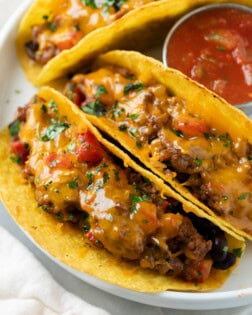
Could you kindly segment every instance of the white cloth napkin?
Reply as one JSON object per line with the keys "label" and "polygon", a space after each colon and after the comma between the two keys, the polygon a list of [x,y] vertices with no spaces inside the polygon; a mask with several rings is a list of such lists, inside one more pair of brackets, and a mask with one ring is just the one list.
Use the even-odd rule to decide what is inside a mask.
{"label": "white cloth napkin", "polygon": [[109,315],[106,311],[97,308],[89,304],[63,289],[59,284],[57,284],[50,274],[22,244],[0,226],[0,314],[5,315],[53,315],[57,314],[70,315]]}

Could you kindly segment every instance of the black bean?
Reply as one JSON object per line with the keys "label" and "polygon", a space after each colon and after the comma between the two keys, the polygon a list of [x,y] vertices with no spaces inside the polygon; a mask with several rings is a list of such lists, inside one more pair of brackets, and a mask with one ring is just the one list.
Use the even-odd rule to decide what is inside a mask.
{"label": "black bean", "polygon": [[223,261],[219,262],[214,262],[213,267],[217,269],[225,270],[231,267],[235,264],[236,260],[236,258],[234,254],[228,252],[225,259]]}
{"label": "black bean", "polygon": [[228,244],[224,233],[222,231],[218,233],[217,233],[212,240],[212,245],[211,256],[215,263],[216,262],[220,262],[225,260],[227,256]]}
{"label": "black bean", "polygon": [[27,54],[31,59],[35,60],[35,55],[39,47],[37,43],[36,45],[33,41],[28,41],[30,42],[25,43],[25,49]]}

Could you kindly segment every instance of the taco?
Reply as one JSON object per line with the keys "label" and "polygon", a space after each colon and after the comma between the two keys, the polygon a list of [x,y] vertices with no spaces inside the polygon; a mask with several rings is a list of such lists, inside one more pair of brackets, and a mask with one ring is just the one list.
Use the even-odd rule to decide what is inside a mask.
{"label": "taco", "polygon": [[76,269],[123,287],[144,292],[157,292],[165,290],[209,290],[219,287],[237,264],[244,248],[244,240],[226,228],[220,226],[218,221],[210,217],[164,184],[162,180],[139,166],[117,147],[105,140],[78,109],[63,95],[49,88],[44,88],[23,108],[19,108],[17,118],[0,135],[0,196],[10,213],[21,227],[29,233],[39,245],[64,263]]}
{"label": "taco", "polygon": [[104,0],[100,1],[92,0],[36,0],[22,20],[17,36],[17,51],[20,62],[29,80],[36,84],[41,85],[66,73],[72,68],[77,60],[82,59],[86,64],[100,53],[113,49],[139,49],[149,46],[153,47],[154,44],[163,40],[169,28],[179,16],[199,5],[221,1],[195,0],[160,0],[156,1],[150,0]]}
{"label": "taco", "polygon": [[129,152],[186,198],[231,229],[252,240],[252,122],[240,111],[227,103],[222,99],[202,86],[194,82],[176,70],[166,68],[159,62],[135,52],[114,51],[99,57],[94,70],[87,74],[75,74],[66,86],[64,93],[85,112],[90,121],[117,141]]}

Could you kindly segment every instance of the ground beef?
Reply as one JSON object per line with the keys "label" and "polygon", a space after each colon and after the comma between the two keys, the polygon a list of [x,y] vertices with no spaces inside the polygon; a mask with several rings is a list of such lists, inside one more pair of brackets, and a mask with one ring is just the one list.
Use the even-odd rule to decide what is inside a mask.
{"label": "ground beef", "polygon": [[179,234],[176,239],[180,242],[184,243],[193,254],[196,262],[202,260],[211,249],[212,247],[212,241],[208,240],[208,241],[204,240],[203,238],[197,231],[194,227],[190,219],[186,217],[185,216],[179,230]]}
{"label": "ground beef", "polygon": [[28,108],[29,110],[30,104],[28,104],[23,107],[18,107],[16,116],[16,120],[18,120],[22,122],[25,122],[26,121],[27,113]]}

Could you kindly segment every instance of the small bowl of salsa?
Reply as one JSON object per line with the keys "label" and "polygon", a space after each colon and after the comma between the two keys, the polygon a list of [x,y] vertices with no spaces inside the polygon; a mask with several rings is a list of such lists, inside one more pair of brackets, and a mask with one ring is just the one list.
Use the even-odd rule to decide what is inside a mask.
{"label": "small bowl of salsa", "polygon": [[230,103],[245,111],[248,114],[252,114],[252,8],[240,5],[232,4],[219,4],[217,5],[208,5],[197,9],[182,17],[173,27],[168,34],[165,41],[163,49],[163,62],[165,65],[179,70],[191,78],[199,82],[225,99]]}

